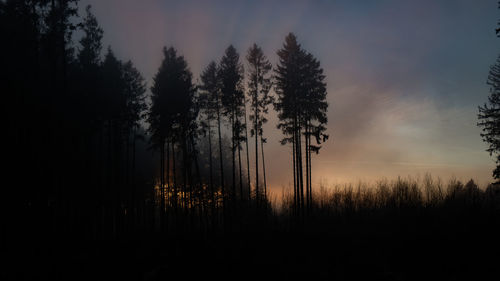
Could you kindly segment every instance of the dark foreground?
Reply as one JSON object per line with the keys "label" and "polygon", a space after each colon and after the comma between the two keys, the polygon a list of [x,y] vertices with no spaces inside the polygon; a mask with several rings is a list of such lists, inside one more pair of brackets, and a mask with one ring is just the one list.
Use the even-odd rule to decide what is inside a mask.
{"label": "dark foreground", "polygon": [[208,230],[183,228],[179,230],[149,231],[114,238],[89,241],[54,234],[50,237],[41,233],[24,233],[19,241],[6,241],[7,267],[2,272],[2,280],[181,280],[260,279],[289,280],[294,279],[319,280],[498,280],[500,272],[499,215],[498,208],[487,209],[461,206],[456,208],[431,208],[411,207],[365,211],[360,210],[338,214],[317,211],[302,218],[292,218],[282,215],[268,214],[267,218],[248,219],[244,222],[235,220],[231,227]]}

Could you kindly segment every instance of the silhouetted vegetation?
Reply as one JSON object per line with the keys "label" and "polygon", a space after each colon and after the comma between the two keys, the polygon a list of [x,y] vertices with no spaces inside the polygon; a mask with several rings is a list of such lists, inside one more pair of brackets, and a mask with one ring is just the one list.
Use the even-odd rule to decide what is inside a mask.
{"label": "silhouetted vegetation", "polygon": [[[326,101],[326,85],[323,81],[325,77],[318,61],[298,44],[294,34],[290,33],[286,38],[283,49],[278,50],[279,62],[275,71],[277,101],[275,105],[280,121],[278,126],[286,137],[282,139],[282,144],[292,143],[293,151],[294,199],[297,213],[303,213],[305,208],[310,209],[312,205],[311,166],[311,151],[318,153],[320,148],[319,144],[329,137],[325,134],[327,119],[326,113],[328,105]],[[306,163],[305,192],[304,187],[303,159]],[[314,136],[318,145],[311,145],[311,136]],[[303,153],[302,135],[304,136],[305,158]]]}
{"label": "silhouetted vegetation", "polygon": [[500,119],[498,113],[500,109],[500,55],[495,64],[491,66],[488,77],[487,82],[490,87],[490,95],[488,98],[488,104],[479,107],[479,116],[478,114],[479,121],[478,126],[482,127],[482,131],[481,136],[484,141],[488,143],[489,147],[487,150],[490,154],[496,157],[497,168],[493,172],[493,177],[496,179],[500,179],[500,144],[499,140],[500,124]]}
{"label": "silhouetted vegetation", "polygon": [[[497,166],[493,172],[493,178],[500,179],[500,118],[499,114],[500,108],[500,54],[499,54],[495,63],[490,68],[487,79],[487,83],[490,87],[490,94],[488,98],[488,103],[481,106],[479,106],[479,112],[478,117],[479,121],[477,125],[482,128],[481,136],[484,142],[488,143],[488,151],[491,157],[494,155]],[[497,37],[500,37],[499,31],[500,29],[496,29]],[[500,10],[500,2],[498,2],[498,7]],[[497,24],[500,25],[500,19]]]}
{"label": "silhouetted vegetation", "polygon": [[[465,184],[453,179],[447,185],[428,176],[420,181],[410,179],[386,180],[370,185],[323,186],[315,190],[312,185],[312,156],[328,138],[326,130],[328,104],[325,77],[318,59],[302,48],[291,32],[278,52],[279,63],[274,68],[256,43],[249,48],[246,57],[246,75],[236,47],[229,45],[218,62],[212,62],[201,72],[200,85],[196,85],[186,59],[173,47],[163,47],[163,58],[150,86],[132,61],[117,57],[109,45],[103,53],[102,39],[105,33],[88,5],[83,16],[78,15],[78,0],[0,0],[0,31],[4,40],[0,46],[3,103],[6,114],[5,131],[7,169],[2,199],[3,215],[1,252],[7,261],[1,280],[137,280],[230,278],[279,279],[354,279],[361,277],[388,279],[422,279],[431,275],[443,279],[465,279],[499,272],[496,258],[488,259],[485,253],[498,251],[496,227],[500,221],[500,188],[494,184],[480,189],[472,180]],[[271,196],[267,186],[264,147],[266,140],[263,128],[271,105],[277,110],[284,144],[292,144],[293,187],[278,198]],[[493,87],[489,105],[480,108],[485,140],[491,144],[490,153],[497,154],[498,64],[491,69],[489,83]],[[255,145],[255,176],[250,171],[248,128]],[[241,157],[245,142],[246,162]]]}
{"label": "silhouetted vegetation", "polygon": [[272,66],[263,53],[262,49],[255,44],[249,50],[246,57],[249,69],[248,74],[248,93],[251,105],[250,120],[253,121],[253,126],[251,130],[251,135],[255,137],[255,195],[257,202],[260,196],[259,187],[259,149],[258,144],[260,139],[262,158],[262,163],[264,190],[264,196],[267,196],[267,186],[265,172],[264,144],[266,140],[263,136],[263,124],[267,122],[266,114],[268,113],[268,108],[274,101],[274,99],[270,92],[272,84],[269,72],[271,71]]}

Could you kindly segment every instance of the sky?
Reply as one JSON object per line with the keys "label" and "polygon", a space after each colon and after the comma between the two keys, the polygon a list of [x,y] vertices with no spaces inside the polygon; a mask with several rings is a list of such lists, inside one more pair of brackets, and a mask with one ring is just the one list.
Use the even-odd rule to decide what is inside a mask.
{"label": "sky", "polygon": [[[224,1],[110,0],[80,0],[81,11],[89,3],[104,32],[103,46],[110,45],[119,58],[125,60],[131,59],[147,80],[149,88],[162,60],[162,47],[173,46],[185,57],[196,80],[211,60],[219,61],[229,44],[235,45],[242,59],[253,42],[258,44],[273,64],[277,61],[276,51],[282,47],[286,34],[293,32],[302,46],[319,60],[326,76],[329,103],[327,132],[330,136],[318,155],[313,156],[313,186],[375,181],[385,178],[392,179],[398,176],[418,178],[428,173],[444,180],[454,177],[463,180],[474,179],[482,185],[492,181],[491,174],[495,163],[485,150],[487,146],[481,139],[477,121],[478,106],[484,104],[490,91],[486,81],[489,69],[500,53],[500,39],[495,36],[496,23],[500,16],[497,0],[464,1],[406,0],[371,1],[285,0]],[[292,185],[291,148],[279,145],[282,134],[276,127],[276,114],[271,111],[269,123],[263,129],[268,141],[265,149],[268,183],[274,191]]]}

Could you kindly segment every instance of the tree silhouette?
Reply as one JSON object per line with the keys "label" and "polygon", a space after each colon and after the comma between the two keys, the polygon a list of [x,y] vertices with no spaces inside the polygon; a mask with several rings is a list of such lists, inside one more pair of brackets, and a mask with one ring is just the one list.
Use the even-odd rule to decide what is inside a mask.
{"label": "tree silhouette", "polygon": [[78,53],[71,69],[73,69],[71,77],[72,91],[79,105],[77,115],[83,131],[82,132],[87,144],[85,156],[88,164],[94,170],[91,174],[95,174],[94,185],[96,198],[102,198],[107,197],[105,186],[108,182],[107,165],[105,167],[105,155],[109,150],[109,146],[105,148],[106,118],[106,110],[103,75],[101,56],[103,31],[98,24],[97,20],[91,11],[91,6],[87,6],[85,18],[81,24],[81,28],[83,35],[79,42]]}
{"label": "tree silhouette", "polygon": [[103,134],[103,122],[106,109],[104,105],[104,96],[102,92],[102,80],[101,57],[103,30],[98,24],[97,20],[91,11],[91,6],[86,6],[86,15],[81,25],[83,35],[79,42],[80,46],[75,66],[76,70],[75,76],[79,77],[74,81],[77,85],[75,91],[79,91],[80,101],[82,108],[85,112],[81,112],[83,120],[88,122],[89,130],[97,132],[99,134]]}
{"label": "tree silhouette", "polygon": [[[244,93],[242,85],[243,73],[243,68],[239,61],[239,56],[235,48],[231,44],[226,50],[224,55],[221,60],[218,73],[221,85],[221,91],[222,103],[224,110],[224,115],[228,117],[231,125],[232,155],[232,189],[231,198],[234,199],[236,195],[236,150],[240,151],[240,144],[243,139],[242,132],[244,125],[240,120],[244,113],[244,109],[243,105],[244,101]],[[241,164],[240,167],[240,194],[242,190],[241,174]]]}
{"label": "tree silhouette", "polygon": [[488,103],[481,106],[479,106],[479,112],[478,117],[479,119],[478,126],[482,127],[482,131],[481,136],[484,141],[488,143],[489,147],[487,150],[491,155],[495,155],[497,166],[493,172],[493,178],[500,179],[500,56],[498,56],[495,64],[490,67],[487,83],[490,87],[490,94],[488,98]]}
{"label": "tree silhouette", "polygon": [[[326,114],[328,106],[326,99],[327,92],[324,74],[319,62],[308,52],[305,57],[305,64],[303,84],[305,94],[302,105],[302,117],[301,121],[305,131],[304,133],[306,154],[306,201],[308,208],[311,208],[313,200],[312,197],[312,169],[311,152],[318,154],[321,147],[320,144],[328,139],[328,135],[325,134],[326,128],[327,118]],[[315,138],[316,144],[311,144],[311,135]]]}
{"label": "tree silhouette", "polygon": [[[165,143],[170,141],[172,149],[173,164],[175,168],[175,146],[180,147],[182,153],[183,167],[182,171],[183,187],[182,193],[183,205],[186,209],[192,205],[192,183],[189,187],[189,197],[185,196],[188,191],[188,174],[190,171],[190,157],[188,154],[188,148],[194,135],[196,130],[195,121],[198,113],[195,109],[194,104],[194,96],[195,88],[192,82],[192,75],[187,67],[187,63],[182,56],[178,56],[177,52],[173,47],[163,49],[164,57],[163,61],[154,79],[154,83],[151,89],[152,95],[151,99],[152,103],[148,115],[152,143],[155,148],[160,150],[160,176],[161,200],[164,201],[165,195],[164,185],[165,185],[164,175],[165,169]],[[177,207],[178,195],[178,190],[175,182],[176,174],[173,170],[174,184],[173,196],[174,206]]]}
{"label": "tree silhouette", "polygon": [[109,47],[102,64],[103,85],[102,92],[104,103],[104,117],[107,134],[107,180],[108,200],[111,201],[111,207],[114,213],[118,207],[121,200],[121,196],[120,191],[123,184],[121,176],[122,172],[123,155],[122,128],[122,116],[125,104],[123,95],[124,85],[122,78],[121,62],[115,56],[110,47]]}
{"label": "tree silhouette", "polygon": [[129,61],[122,65],[122,78],[124,82],[125,110],[124,115],[124,130],[126,150],[125,161],[126,168],[125,170],[126,184],[127,188],[126,203],[128,210],[133,210],[135,207],[135,200],[134,195],[137,194],[136,189],[135,175],[136,149],[136,140],[141,137],[139,133],[141,126],[141,122],[144,114],[147,108],[145,101],[146,84],[140,72],[135,67],[130,59]]}
{"label": "tree silhouette", "polygon": [[[311,172],[310,151],[319,151],[319,146],[311,145],[310,140],[311,135],[315,135],[318,144],[328,138],[324,133],[325,129],[327,104],[325,100],[326,96],[326,87],[323,72],[317,60],[310,54],[303,50],[297,42],[295,35],[291,33],[286,37],[284,47],[278,51],[279,62],[275,70],[277,101],[274,105],[280,121],[278,126],[285,136],[282,140],[282,144],[292,143],[292,157],[294,180],[294,200],[296,208],[303,210],[306,205],[309,207],[312,202],[312,192],[310,188],[311,180],[310,176]],[[304,134],[306,170],[306,189],[304,195],[304,186],[302,144],[302,136]]]}
{"label": "tree silhouette", "polygon": [[148,114],[147,120],[150,124],[149,131],[151,138],[150,138],[153,148],[160,151],[160,190],[161,206],[162,214],[164,209],[165,167],[165,144],[171,142],[172,144],[172,152],[174,171],[173,177],[174,181],[173,199],[175,208],[177,203],[177,186],[175,182],[175,157],[174,142],[173,127],[175,115],[175,109],[171,101],[174,99],[177,86],[178,79],[180,79],[181,74],[177,72],[178,64],[176,52],[173,48],[166,49],[166,46],[163,50],[164,58],[158,71],[153,80],[153,84],[151,88],[151,105]]}
{"label": "tree silhouette", "polygon": [[[243,103],[243,111],[244,121],[243,119],[244,125],[245,134],[244,138],[245,144],[246,157],[247,171],[246,170],[247,177],[248,197],[249,202],[251,199],[251,190],[250,169],[250,165],[249,152],[248,141],[249,141],[248,137],[247,108],[246,106],[247,100],[244,96]],[[243,190],[240,190],[241,194],[240,195],[243,200]]]}
{"label": "tree silhouette", "polygon": [[209,146],[209,186],[212,198],[212,206],[216,205],[214,196],[215,194],[213,177],[212,158],[213,158],[212,153],[212,121],[215,121],[217,125],[219,149],[220,173],[220,182],[222,195],[224,192],[224,173],[222,151],[221,122],[221,104],[220,85],[217,73],[217,67],[216,63],[212,61],[205,69],[201,75],[200,98],[202,106],[202,111],[207,119],[201,125],[206,128],[208,136]]}
{"label": "tree silhouette", "polygon": [[300,92],[300,84],[301,80],[300,73],[300,61],[303,56],[303,51],[297,42],[295,35],[290,33],[285,39],[285,43],[282,49],[277,52],[279,58],[279,62],[275,70],[275,89],[277,96],[277,100],[275,104],[275,109],[278,113],[279,122],[277,127],[282,130],[285,137],[282,139],[281,144],[292,143],[292,156],[294,185],[294,200],[295,208],[299,208],[303,207],[303,182],[301,178],[302,173],[299,168],[300,152],[299,135],[299,118]]}
{"label": "tree silhouette", "polygon": [[248,51],[246,57],[248,65],[248,93],[250,97],[251,110],[250,113],[250,120],[253,121],[253,127],[251,130],[251,136],[255,136],[255,186],[256,198],[258,201],[259,195],[259,186],[258,139],[260,136],[261,143],[263,168],[264,182],[264,195],[267,194],[266,189],[265,168],[263,144],[264,144],[265,140],[263,136],[263,124],[267,122],[265,115],[268,113],[268,106],[273,103],[274,99],[269,93],[272,85],[269,73],[272,68],[272,66],[263,53],[261,48],[254,44]]}
{"label": "tree silhouette", "polygon": [[96,17],[92,14],[90,4],[86,8],[86,16],[83,21],[82,25],[82,29],[84,36],[80,39],[80,43],[81,47],[78,54],[78,61],[82,68],[95,71],[96,66],[101,62],[100,57],[102,46],[101,42],[103,35],[103,30],[98,24]]}

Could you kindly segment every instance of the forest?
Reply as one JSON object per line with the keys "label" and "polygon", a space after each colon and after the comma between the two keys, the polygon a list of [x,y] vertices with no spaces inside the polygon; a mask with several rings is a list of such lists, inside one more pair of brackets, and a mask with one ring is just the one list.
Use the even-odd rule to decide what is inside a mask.
{"label": "forest", "polygon": [[[0,0],[1,55],[0,91],[6,99],[2,103],[7,120],[4,129],[6,167],[2,200],[1,250],[5,266],[1,273],[2,280],[143,280],[258,279],[356,280],[360,279],[401,280],[439,279],[444,280],[496,280],[500,271],[499,260],[500,186],[494,183],[481,187],[472,180],[465,182],[453,179],[447,183],[428,174],[421,179],[401,178],[369,184],[349,184],[330,187],[313,185],[313,159],[335,135],[327,130],[327,84],[319,59],[303,48],[296,34],[288,33],[276,54],[279,62],[273,66],[259,45],[253,44],[241,53],[232,45],[205,67],[200,77],[194,77],[186,60],[174,46],[163,46],[162,60],[150,86],[131,60],[117,57],[112,46],[103,46],[104,31],[89,5],[81,15],[78,0]],[[291,150],[288,166],[293,175],[293,185],[276,200],[270,197],[265,166],[274,160],[266,158],[267,131],[264,126],[272,109],[278,114],[282,148]],[[495,101],[481,109],[485,140],[498,138]],[[500,89],[498,63],[490,71],[489,81],[497,94]],[[249,145],[255,154],[249,157]]]}

